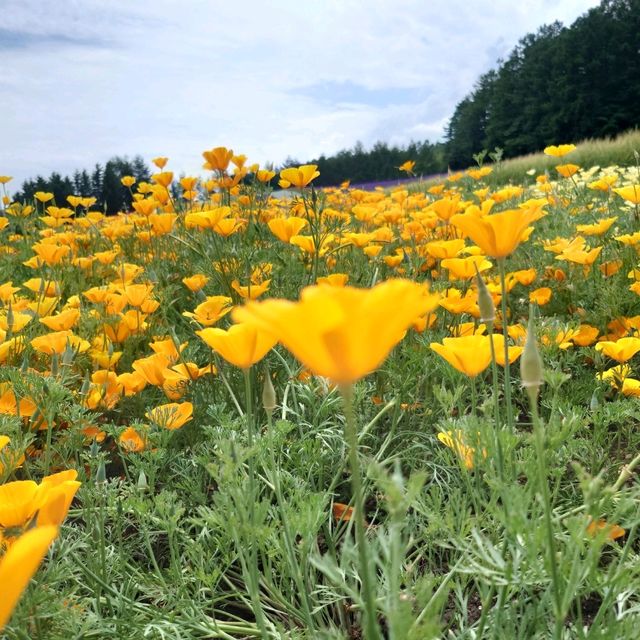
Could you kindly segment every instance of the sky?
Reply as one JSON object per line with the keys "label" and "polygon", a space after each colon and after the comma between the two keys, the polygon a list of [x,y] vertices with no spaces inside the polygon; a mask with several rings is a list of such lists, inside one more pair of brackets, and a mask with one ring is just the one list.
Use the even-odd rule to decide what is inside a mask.
{"label": "sky", "polygon": [[367,147],[379,140],[398,145],[414,140],[440,141],[457,103],[469,93],[479,76],[509,54],[520,38],[557,19],[567,25],[599,2],[587,0],[274,0],[270,1],[167,0],[2,0],[0,31],[0,175],[13,175],[16,190],[23,179],[56,171],[65,174],[102,163],[115,155],[142,155],[148,163],[156,155],[170,156],[168,168],[179,174],[202,174],[202,151],[221,145],[247,155],[250,162],[282,164],[288,157],[302,161],[353,147],[358,140]]}

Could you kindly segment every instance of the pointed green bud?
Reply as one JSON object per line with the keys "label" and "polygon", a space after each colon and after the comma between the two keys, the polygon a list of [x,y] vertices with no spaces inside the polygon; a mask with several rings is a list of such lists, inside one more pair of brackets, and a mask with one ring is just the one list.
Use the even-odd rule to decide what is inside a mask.
{"label": "pointed green bud", "polygon": [[530,310],[526,342],[523,352],[520,359],[521,377],[522,386],[526,389],[530,397],[537,395],[539,388],[543,382],[543,366],[541,357],[539,352],[535,335],[535,331],[533,315],[531,306]]}
{"label": "pointed green bud", "polygon": [[269,370],[266,368],[264,379],[262,394],[262,399],[263,407],[268,414],[272,414],[276,407],[277,402],[276,393],[271,378]]}
{"label": "pointed green bud", "polygon": [[147,478],[145,472],[141,468],[137,481],[137,488],[141,490],[145,490],[148,486]]}
{"label": "pointed green bud", "polygon": [[64,366],[69,366],[73,363],[76,353],[74,349],[68,340],[66,346],[62,354],[61,363]]}
{"label": "pointed green bud", "polygon": [[53,377],[57,377],[59,373],[59,357],[58,353],[53,353],[52,355],[51,366],[51,374]]}
{"label": "pointed green bud", "polygon": [[91,380],[90,380],[88,372],[85,375],[80,391],[80,395],[84,397],[88,394],[91,388]]}
{"label": "pointed green bud", "polygon": [[21,374],[23,374],[23,375],[27,373],[29,369],[29,360],[28,356],[25,352],[20,369]]}
{"label": "pointed green bud", "polygon": [[491,295],[478,269],[477,265],[474,265],[476,272],[476,278],[478,294],[478,305],[480,312],[480,322],[494,322],[495,318],[495,306]]}
{"label": "pointed green bud", "polygon": [[99,463],[96,473],[95,480],[97,485],[102,485],[106,483],[106,469],[104,460],[102,459]]}

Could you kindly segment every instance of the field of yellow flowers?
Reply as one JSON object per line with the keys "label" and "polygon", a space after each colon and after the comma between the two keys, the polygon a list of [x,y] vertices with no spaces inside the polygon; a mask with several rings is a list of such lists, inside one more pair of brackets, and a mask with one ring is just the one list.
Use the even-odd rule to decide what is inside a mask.
{"label": "field of yellow flowers", "polygon": [[[635,470],[640,462],[640,168],[633,166],[582,169],[570,161],[573,144],[547,147],[548,171],[524,174],[519,184],[499,184],[490,165],[393,190],[314,189],[317,167],[308,165],[281,170],[278,194],[269,185],[275,174],[220,146],[204,152],[206,178],[177,177],[159,157],[150,184],[121,179],[133,196],[133,210],[106,217],[82,193],[59,202],[39,191],[32,202],[12,202],[10,176],[2,176],[0,288],[0,630],[11,639],[126,638],[350,638],[379,639],[474,638],[636,638],[640,605],[639,487]],[[399,168],[411,175],[414,165],[409,160]]]}

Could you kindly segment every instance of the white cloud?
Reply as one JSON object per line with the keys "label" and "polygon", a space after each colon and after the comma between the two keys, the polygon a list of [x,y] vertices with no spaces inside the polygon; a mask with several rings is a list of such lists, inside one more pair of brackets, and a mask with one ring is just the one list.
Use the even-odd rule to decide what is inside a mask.
{"label": "white cloud", "polygon": [[360,139],[366,146],[382,138],[394,143],[440,137],[456,103],[470,90],[480,74],[496,64],[496,56],[507,54],[520,37],[557,18],[567,24],[597,2],[589,0],[530,0],[525,2],[466,0],[374,0],[278,1],[269,3],[245,0],[242,4],[207,0],[137,0],[76,0],[58,4],[42,0],[5,0],[0,40],[3,63],[0,92],[4,115],[0,127],[0,173],[11,173],[19,179],[56,170],[65,173],[103,161],[116,154],[169,155],[174,171],[199,172],[202,150],[224,144],[256,161],[283,161],[288,155],[304,160],[351,146]]}

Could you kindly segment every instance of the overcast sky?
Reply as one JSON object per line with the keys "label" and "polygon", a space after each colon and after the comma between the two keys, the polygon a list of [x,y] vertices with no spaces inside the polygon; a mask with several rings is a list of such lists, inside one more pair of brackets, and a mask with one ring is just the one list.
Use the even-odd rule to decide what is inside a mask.
{"label": "overcast sky", "polygon": [[507,55],[521,37],[556,19],[568,24],[599,2],[587,0],[303,0],[243,0],[2,0],[0,31],[0,173],[15,176],[14,190],[25,177],[91,167],[115,155],[170,156],[169,168],[178,173],[200,173],[202,150],[224,145],[249,156],[249,161],[282,163],[288,155],[302,161],[353,146],[359,140],[367,147],[379,139],[392,143],[440,139],[456,104],[470,91],[478,77]]}

